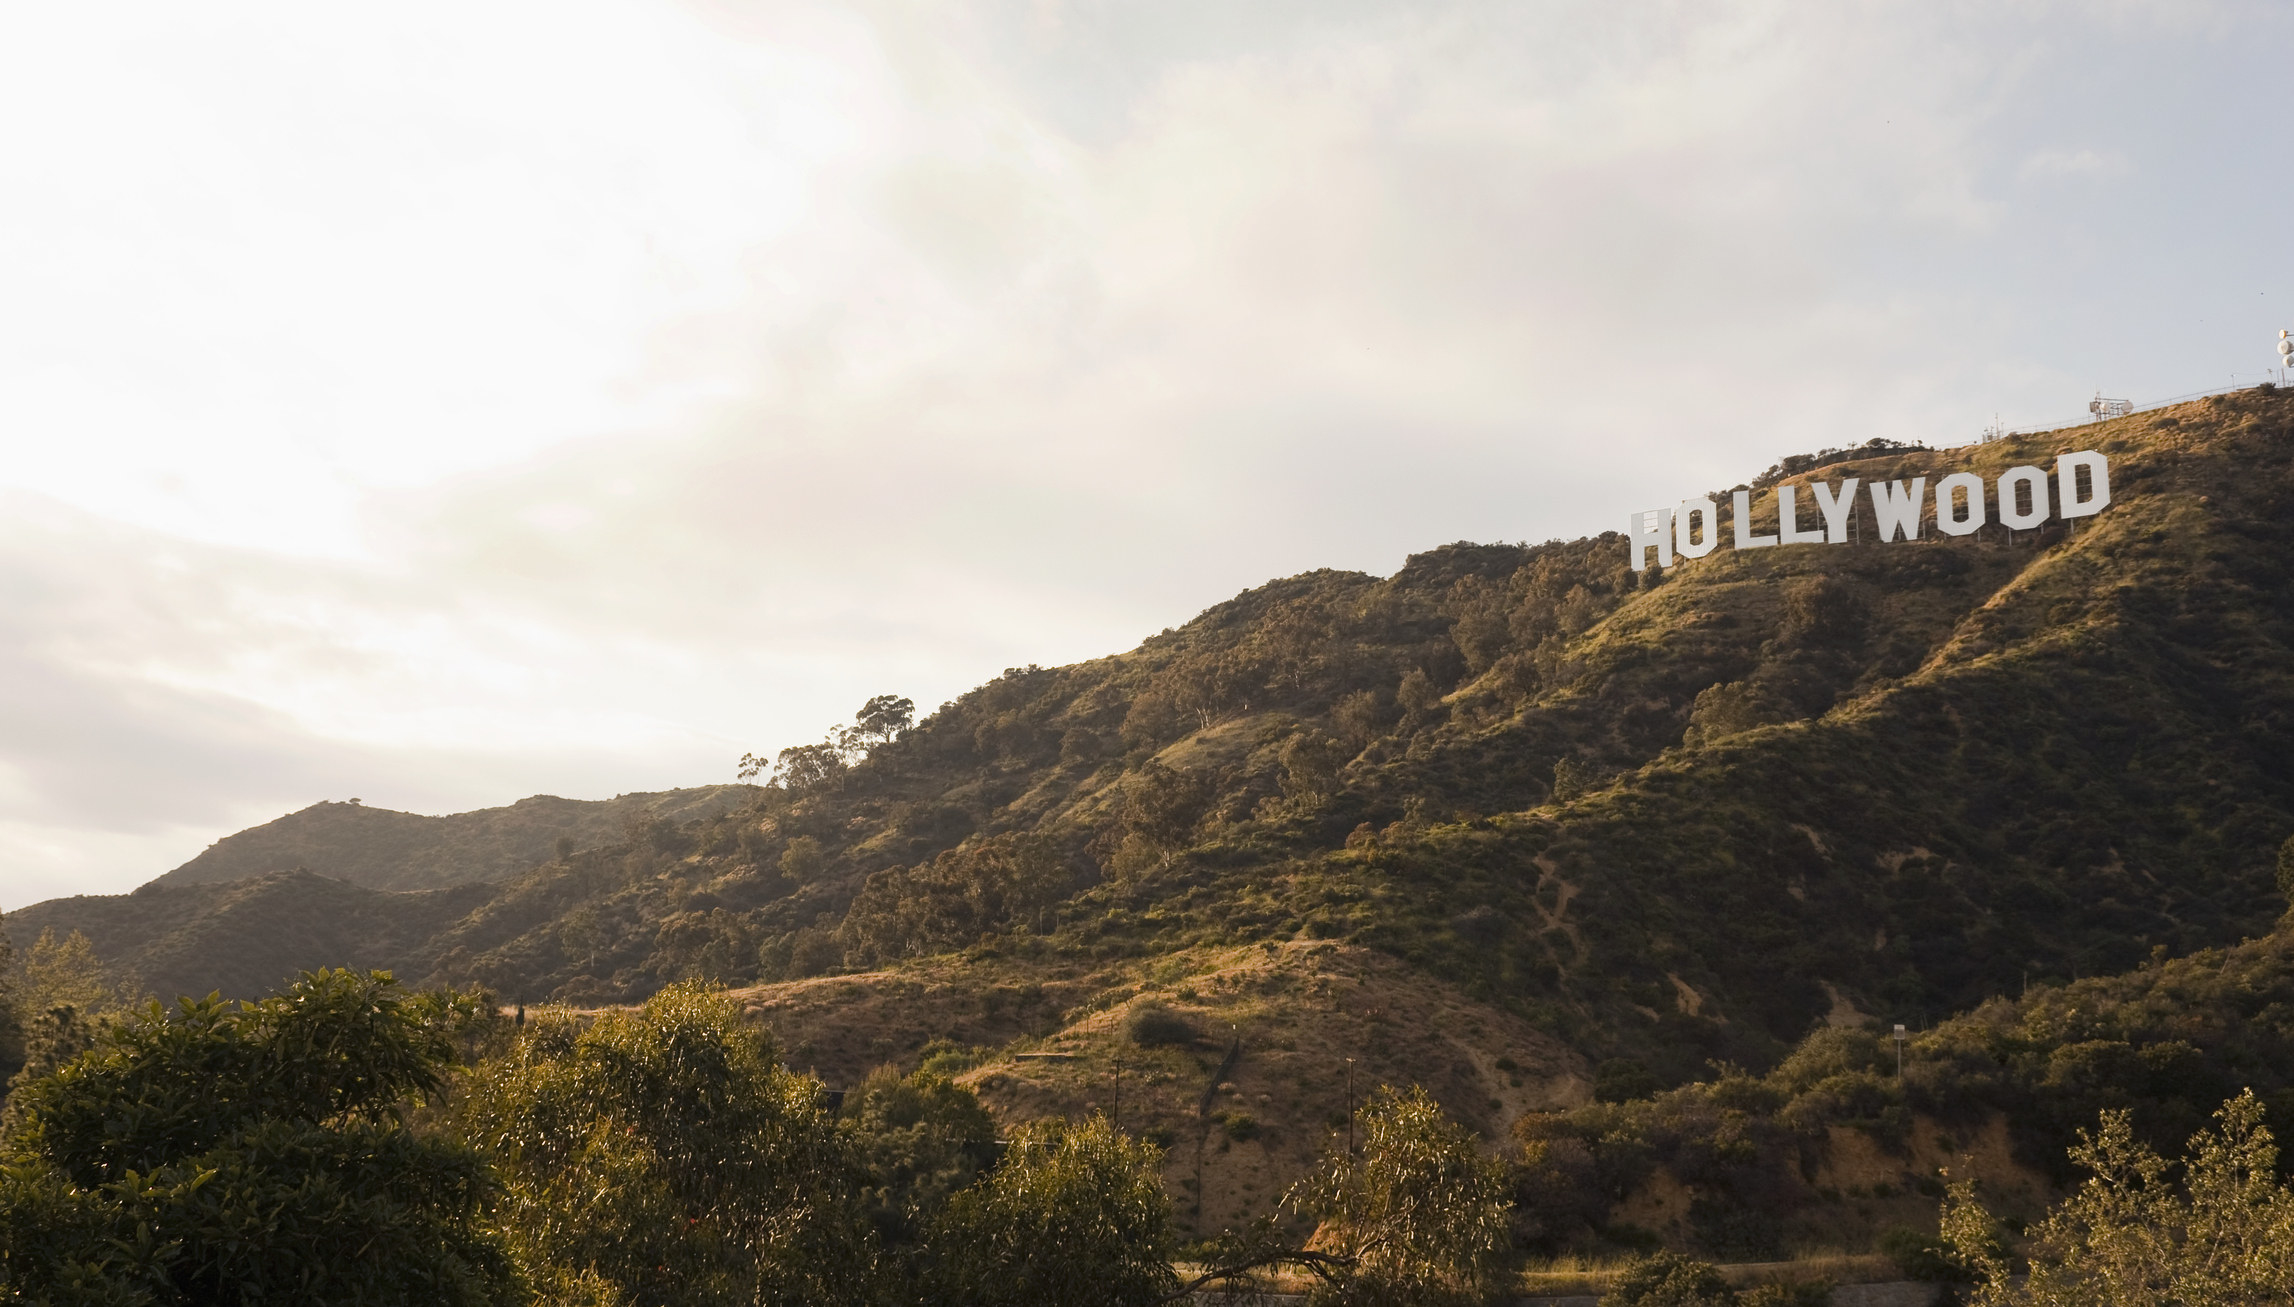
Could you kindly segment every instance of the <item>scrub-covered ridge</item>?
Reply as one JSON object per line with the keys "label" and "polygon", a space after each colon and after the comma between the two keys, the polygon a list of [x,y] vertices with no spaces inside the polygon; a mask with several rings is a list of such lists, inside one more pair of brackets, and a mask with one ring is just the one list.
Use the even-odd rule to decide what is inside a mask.
{"label": "scrub-covered ridge", "polygon": [[[618,1005],[692,977],[738,988],[793,1058],[840,1082],[881,1063],[957,1066],[1001,1112],[1036,1116],[1112,1099],[1124,1074],[1137,1123],[1169,1134],[1173,1171],[1207,1207],[1293,1176],[1345,1100],[1333,1077],[1415,1078],[1492,1137],[1527,1108],[1571,1109],[1607,1078],[1624,1098],[1778,1067],[1812,1030],[1905,1022],[1915,1034],[1992,1000],[2267,934],[2284,905],[2273,857],[2294,827],[2293,662],[2294,397],[2255,390],[2079,428],[1950,450],[1865,446],[1788,459],[1701,512],[1688,538],[1717,548],[1637,572],[1624,533],[1536,545],[1452,545],[1414,556],[1392,577],[1321,571],[1262,585],[1124,653],[1064,668],[1019,667],[915,722],[889,697],[832,741],[781,752],[768,783],[711,815],[660,810],[549,854],[440,911],[438,896],[382,895],[402,922],[362,956],[410,978],[486,986],[526,1002]],[[139,928],[103,900],[58,900],[11,916],[10,929],[84,927],[108,961],[170,977],[197,986],[184,939],[207,940],[218,976],[291,960],[221,919],[213,889],[168,887],[183,909]],[[2058,456],[2086,450],[2107,463],[2108,507],[2015,530],[2000,523],[1999,484],[2060,495]],[[1926,496],[1917,539],[1882,542],[1871,489],[1921,480]],[[1937,529],[1935,493],[1965,472],[1987,497],[1989,524],[1960,536]],[[1783,535],[1773,507],[1791,488],[1803,543],[1738,547],[1739,502],[1751,537]],[[1191,1034],[1142,1042],[1134,1015],[1152,1007]],[[268,884],[271,898],[341,894],[312,879]],[[1988,1128],[1978,1112],[1947,1125],[1970,1141]]]}

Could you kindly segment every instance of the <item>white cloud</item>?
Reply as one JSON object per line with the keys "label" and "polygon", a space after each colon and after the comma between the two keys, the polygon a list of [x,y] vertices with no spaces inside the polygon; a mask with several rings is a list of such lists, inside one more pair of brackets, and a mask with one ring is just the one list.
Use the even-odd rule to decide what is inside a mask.
{"label": "white cloud", "polygon": [[[1598,532],[1634,505],[1729,482],[1785,451],[1877,435],[1964,440],[2000,409],[2075,412],[2106,364],[2119,391],[2178,390],[2220,347],[2157,310],[2209,295],[2231,341],[2258,298],[2221,223],[2284,210],[2285,182],[2185,144],[2251,113],[2286,51],[2213,10],[1646,4],[702,4],[599,2],[333,12],[301,5],[20,7],[0,18],[0,458],[0,646],[16,685],[0,703],[0,908],[73,884],[122,889],[239,825],[326,796],[430,810],[725,779],[738,752],[807,739],[882,689],[935,703],[1008,665],[1105,653],[1266,577],[1326,565],[1383,571],[1436,542]],[[2042,177],[2111,183],[2141,170],[2147,186],[2110,208]],[[2138,58],[2160,70],[2145,82],[2097,74]]]}
{"label": "white cloud", "polygon": [[2024,159],[2017,171],[2025,180],[2084,177],[2099,178],[2117,178],[2129,174],[2133,169],[2125,156],[2119,152],[2082,149],[2051,149],[2035,152]]}

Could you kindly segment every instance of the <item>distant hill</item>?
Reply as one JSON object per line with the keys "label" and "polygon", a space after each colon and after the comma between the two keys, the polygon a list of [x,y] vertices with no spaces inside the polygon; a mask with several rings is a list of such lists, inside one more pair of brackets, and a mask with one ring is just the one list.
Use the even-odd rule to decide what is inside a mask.
{"label": "distant hill", "polygon": [[355,802],[323,802],[224,838],[188,862],[157,879],[169,888],[228,881],[299,868],[374,889],[412,890],[497,880],[551,859],[560,838],[584,847],[613,840],[628,821],[650,816],[679,822],[714,816],[750,798],[752,786],[726,785],[623,795],[609,801],[581,801],[540,794],[506,806],[443,816],[429,816],[364,806]]}
{"label": "distant hill", "polygon": [[172,886],[154,882],[129,895],[73,897],[46,901],[7,915],[6,928],[20,946],[35,940],[43,929],[86,932],[100,957],[147,992],[168,997],[217,991],[236,997],[264,996],[305,970],[334,965],[408,972],[430,938],[483,903],[491,894],[482,884],[412,892],[381,891],[298,870],[270,873],[224,884]]}

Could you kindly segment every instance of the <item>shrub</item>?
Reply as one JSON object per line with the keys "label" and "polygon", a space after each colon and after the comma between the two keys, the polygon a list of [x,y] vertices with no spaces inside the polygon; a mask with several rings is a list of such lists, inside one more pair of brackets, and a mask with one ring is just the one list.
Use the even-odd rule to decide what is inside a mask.
{"label": "shrub", "polygon": [[1343,1260],[1315,1297],[1321,1302],[1438,1304],[1478,1302],[1493,1288],[1499,1260],[1507,1246],[1507,1192],[1503,1168],[1480,1154],[1470,1133],[1449,1119],[1421,1087],[1403,1092],[1382,1086],[1356,1115],[1362,1155],[1327,1154],[1315,1172],[1293,1188],[1286,1202],[1296,1210],[1321,1221],[1320,1245]]}
{"label": "shrub", "polygon": [[1054,1120],[1019,1129],[1003,1162],[984,1181],[954,1195],[933,1227],[929,1300],[978,1307],[1051,1307],[1086,1302],[1111,1307],[1146,1307],[1166,1301],[1178,1284],[1168,1260],[1175,1248],[1168,1199],[1161,1186],[1161,1150],[1124,1135],[1102,1116],[1073,1127]]}
{"label": "shrub", "polygon": [[847,1142],[827,1115],[819,1082],[781,1067],[769,1036],[745,1024],[733,1001],[691,984],[666,988],[636,1012],[607,1012],[585,1026],[562,1014],[543,1015],[508,1055],[479,1067],[461,1114],[468,1135],[498,1159],[509,1191],[501,1222],[542,1289],[571,1294],[587,1275],[633,1303],[728,1304],[761,1301],[850,1302],[869,1296],[876,1247],[860,1204],[859,1175]]}
{"label": "shrub", "polygon": [[1906,1278],[1915,1281],[1942,1282],[1966,1279],[1966,1273],[1951,1256],[1948,1247],[1938,1238],[1907,1227],[1898,1226],[1885,1231],[1878,1240],[1878,1250],[1892,1261]]}
{"label": "shrub", "polygon": [[1599,1300],[1599,1307],[1733,1307],[1739,1299],[1713,1265],[1663,1250],[1632,1264],[1615,1287]]}
{"label": "shrub", "polygon": [[1187,1017],[1159,1003],[1149,1002],[1134,1006],[1126,1015],[1123,1025],[1125,1036],[1140,1047],[1183,1046],[1191,1044],[1200,1038],[1200,1031]]}
{"label": "shrub", "polygon": [[138,1303],[338,1302],[478,1305],[524,1301],[523,1287],[487,1215],[497,1189],[479,1156],[459,1144],[417,1136],[403,1121],[406,1105],[437,1093],[456,1049],[435,999],[408,995],[384,973],[308,972],[283,995],[255,1004],[181,1000],[172,1013],[154,1002],[101,1033],[94,1047],[16,1091],[18,1117],[0,1173],[0,1299],[35,1302]]}

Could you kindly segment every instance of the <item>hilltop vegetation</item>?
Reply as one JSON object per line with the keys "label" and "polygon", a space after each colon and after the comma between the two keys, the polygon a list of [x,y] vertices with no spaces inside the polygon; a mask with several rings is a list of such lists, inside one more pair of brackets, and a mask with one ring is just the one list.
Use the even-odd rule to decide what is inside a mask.
{"label": "hilltop vegetation", "polygon": [[[1564,1109],[1601,1087],[1679,1115],[1724,1084],[1777,1126],[1773,1157],[1843,1146],[1834,1125],[1888,1147],[1970,1142],[2004,1111],[2036,1186],[2056,1181],[2033,1152],[2097,1100],[2053,1094],[2038,1061],[1984,1091],[1908,1088],[1838,1109],[1793,1108],[1832,1075],[1877,1076],[1865,1045],[1795,1054],[1815,1026],[1897,1022],[1971,1041],[1996,995],[2044,991],[2262,935],[2285,907],[2273,855],[2294,828],[2294,541],[2294,399],[2258,390],[2058,433],[1947,451],[1862,447],[1780,461],[1761,485],[1998,472],[2083,447],[2109,454],[2114,505],[2076,527],[1879,545],[1868,498],[1855,508],[1859,544],[1717,552],[1662,572],[1629,571],[1623,538],[1436,548],[1387,577],[1321,571],[1260,586],[1124,653],[1065,668],[1015,668],[909,726],[887,695],[829,740],[780,752],[771,781],[715,816],[656,810],[458,899],[378,896],[400,973],[580,1005],[634,1002],[679,979],[743,986],[760,1014],[803,1025],[791,1055],[842,1079],[957,1051],[987,1104],[1007,1116],[1071,1112],[1105,1094],[1123,1059],[1171,1062],[1137,1102],[1214,1224],[1295,1177],[1342,1104],[1332,1077],[1345,1056],[1389,1078],[1433,1057],[1429,1087],[1456,1118],[1490,1128],[1524,1109]],[[230,915],[203,897],[173,916],[65,899],[17,915],[62,930],[83,922],[107,960],[152,956],[154,932]],[[2140,1088],[2188,1070],[2147,1034],[2090,1078]],[[1125,1014],[1149,1002],[1196,1024],[1197,1040],[1174,1053],[1132,1040]],[[338,889],[281,880],[262,892],[283,916],[318,920]],[[1396,1028],[1403,1010],[1440,1022],[1439,1040]],[[1574,1207],[1583,1231],[1624,1218]],[[1865,1106],[1901,1122],[1864,1130]]]}

